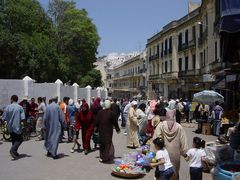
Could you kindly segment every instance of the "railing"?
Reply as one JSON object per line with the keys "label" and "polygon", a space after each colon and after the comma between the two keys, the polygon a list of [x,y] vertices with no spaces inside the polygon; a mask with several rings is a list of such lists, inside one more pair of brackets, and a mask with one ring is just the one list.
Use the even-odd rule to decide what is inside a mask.
{"label": "railing", "polygon": [[149,80],[152,80],[161,78],[162,77],[158,74],[153,74],[155,75],[149,75]]}
{"label": "railing", "polygon": [[201,69],[191,69],[193,70],[179,71],[178,73],[178,77],[192,76],[196,76],[201,75],[200,70]]}
{"label": "railing", "polygon": [[159,54],[154,54],[156,55],[153,55],[149,57],[149,61],[154,60],[159,58]]}

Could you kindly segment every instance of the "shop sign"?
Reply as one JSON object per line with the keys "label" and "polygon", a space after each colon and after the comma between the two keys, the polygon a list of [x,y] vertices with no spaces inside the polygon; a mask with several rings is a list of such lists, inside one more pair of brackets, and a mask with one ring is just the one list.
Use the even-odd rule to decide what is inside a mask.
{"label": "shop sign", "polygon": [[203,77],[203,82],[214,82],[216,79],[215,75],[211,74],[204,74]]}
{"label": "shop sign", "polygon": [[226,81],[229,82],[236,81],[236,75],[227,75],[226,77]]}

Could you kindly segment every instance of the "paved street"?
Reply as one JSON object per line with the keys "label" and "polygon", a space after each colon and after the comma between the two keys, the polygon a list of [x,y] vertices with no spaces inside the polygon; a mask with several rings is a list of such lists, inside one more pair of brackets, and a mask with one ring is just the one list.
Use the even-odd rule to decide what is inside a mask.
{"label": "paved street", "polygon": [[[33,137],[31,140],[23,143],[18,152],[25,155],[25,157],[16,161],[12,161],[10,155],[9,156],[10,143],[4,142],[0,144],[0,180],[16,180],[14,179],[23,180],[68,180],[81,179],[85,180],[114,179],[119,179],[112,176],[111,173],[111,168],[112,164],[103,164],[99,163],[98,159],[99,155],[98,151],[93,152],[87,155],[83,153],[76,152],[72,154],[70,151],[72,144],[60,143],[58,153],[63,153],[64,157],[58,160],[54,160],[45,156],[46,152],[43,147],[43,142],[36,142]],[[120,157],[125,153],[132,151],[126,148],[126,136],[124,136],[122,130],[121,134],[114,134],[115,156]],[[187,163],[182,158],[181,164],[180,179],[185,180],[189,179],[189,175]],[[196,134],[192,132],[195,128],[185,128],[188,138],[189,146],[191,146],[192,138]],[[212,141],[217,138],[213,136],[206,136],[200,134],[199,137],[203,138],[207,141]],[[154,170],[150,171],[152,172],[145,174],[147,175],[141,179],[154,179]],[[211,178],[210,174],[204,174],[203,179],[206,180],[210,180]]]}

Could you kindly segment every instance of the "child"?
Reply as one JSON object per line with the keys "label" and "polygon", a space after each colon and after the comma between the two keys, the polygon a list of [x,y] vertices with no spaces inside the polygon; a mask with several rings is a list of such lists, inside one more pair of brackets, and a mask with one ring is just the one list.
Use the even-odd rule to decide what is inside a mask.
{"label": "child", "polygon": [[151,167],[156,167],[155,176],[156,179],[167,180],[169,180],[174,173],[173,166],[170,160],[170,158],[167,150],[164,148],[165,144],[164,139],[161,137],[159,137],[155,139],[154,138],[153,143],[154,145],[157,150],[156,154],[156,158],[157,162],[155,163],[151,163]]}
{"label": "child", "polygon": [[205,146],[205,141],[198,137],[194,137],[193,139],[193,143],[192,148],[188,150],[185,156],[184,156],[187,161],[189,161],[190,173],[190,179],[193,180],[202,180],[203,162],[206,162],[205,158],[206,154],[204,150],[202,148],[206,147]]}

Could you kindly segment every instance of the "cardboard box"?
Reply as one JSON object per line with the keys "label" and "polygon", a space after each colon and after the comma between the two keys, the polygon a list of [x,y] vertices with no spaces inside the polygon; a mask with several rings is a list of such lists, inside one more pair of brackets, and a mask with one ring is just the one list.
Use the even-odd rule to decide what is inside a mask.
{"label": "cardboard box", "polygon": [[211,135],[211,124],[209,123],[203,123],[202,128],[202,134],[207,135]]}

